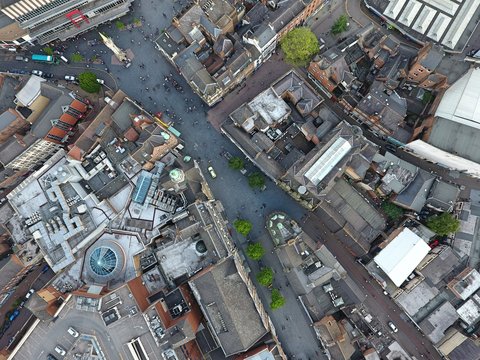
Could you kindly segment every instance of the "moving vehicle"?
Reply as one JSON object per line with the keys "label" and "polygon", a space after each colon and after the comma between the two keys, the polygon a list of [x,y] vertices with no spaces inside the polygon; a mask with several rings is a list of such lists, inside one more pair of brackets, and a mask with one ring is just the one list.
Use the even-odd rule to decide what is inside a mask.
{"label": "moving vehicle", "polygon": [[66,63],[69,63],[69,60],[65,57],[63,55],[59,57],[61,58],[60,59]]}
{"label": "moving vehicle", "polygon": [[76,331],[73,327],[69,327],[67,331],[69,334],[75,338],[77,338],[79,335],[78,331]]}
{"label": "moving vehicle", "polygon": [[212,178],[214,179],[218,176],[217,175],[215,171],[212,166],[209,166],[207,169],[209,172]]}
{"label": "moving vehicle", "polygon": [[17,57],[16,55],[15,60],[20,61],[28,62],[29,61],[28,57],[18,56]]}
{"label": "moving vehicle", "polygon": [[74,81],[76,80],[75,76],[69,75],[65,75],[64,79],[67,81]]}
{"label": "moving vehicle", "polygon": [[60,355],[63,356],[67,355],[66,354],[66,350],[62,347],[59,345],[57,345],[54,350]]}
{"label": "moving vehicle", "polygon": [[59,60],[53,56],[51,55],[36,54],[32,55],[32,61],[34,61],[44,63],[55,64],[59,64]]}
{"label": "moving vehicle", "polygon": [[96,80],[98,83],[103,85],[103,84],[106,82],[102,79],[97,78]]}
{"label": "moving vehicle", "polygon": [[31,73],[32,75],[36,75],[42,77],[43,75],[43,71],[37,70],[32,70]]}
{"label": "moving vehicle", "polygon": [[397,333],[398,331],[397,327],[395,325],[392,321],[388,321],[388,325],[394,333]]}

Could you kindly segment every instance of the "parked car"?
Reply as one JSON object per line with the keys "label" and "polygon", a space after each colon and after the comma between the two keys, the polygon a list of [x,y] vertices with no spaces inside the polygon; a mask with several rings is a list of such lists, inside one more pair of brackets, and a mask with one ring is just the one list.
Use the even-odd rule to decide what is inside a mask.
{"label": "parked car", "polygon": [[385,146],[386,149],[391,152],[395,152],[397,151],[397,147],[395,145],[389,144],[387,143]]}
{"label": "parked car", "polygon": [[67,355],[66,354],[66,350],[62,347],[59,345],[57,345],[54,350],[60,355],[63,356]]}
{"label": "parked car", "polygon": [[28,57],[18,56],[17,57],[16,55],[15,60],[20,61],[28,62],[29,61]]}
{"label": "parked car", "polygon": [[50,354],[48,354],[46,359],[49,360],[58,360],[54,355]]}
{"label": "parked car", "polygon": [[77,338],[79,336],[79,332],[74,329],[73,327],[69,327],[67,331],[68,331],[69,334],[75,338]]}
{"label": "parked car", "polygon": [[209,172],[212,178],[214,179],[218,176],[217,175],[215,171],[212,166],[209,166],[207,169]]}
{"label": "parked car", "polygon": [[398,332],[398,330],[394,323],[391,320],[390,322],[389,320],[388,325],[394,333]]}
{"label": "parked car", "polygon": [[65,75],[64,79],[67,81],[74,81],[76,80],[75,76],[69,75]]}
{"label": "parked car", "polygon": [[44,76],[44,78],[53,78],[54,76],[54,74],[50,73],[45,73]]}
{"label": "parked car", "polygon": [[31,289],[27,292],[27,293],[25,297],[27,299],[29,299],[31,296],[35,291],[33,288]]}
{"label": "parked car", "polygon": [[8,320],[11,322],[19,315],[20,311],[19,309],[16,309],[10,316]]}
{"label": "parked car", "polygon": [[31,74],[34,75],[41,76],[39,77],[43,76],[43,72],[39,70],[32,70]]}

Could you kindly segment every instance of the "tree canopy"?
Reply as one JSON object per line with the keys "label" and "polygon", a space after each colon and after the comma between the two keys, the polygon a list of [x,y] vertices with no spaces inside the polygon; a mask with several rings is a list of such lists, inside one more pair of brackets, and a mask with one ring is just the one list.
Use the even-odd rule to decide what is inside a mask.
{"label": "tree canopy", "polygon": [[272,289],[271,297],[271,301],[270,306],[272,310],[275,310],[284,306],[286,302],[286,299],[283,297],[278,289],[274,288],[275,289]]}
{"label": "tree canopy", "polygon": [[273,282],[274,274],[272,269],[268,267],[263,267],[260,271],[256,276],[258,282],[262,285],[267,287],[271,286]]}
{"label": "tree canopy", "polygon": [[314,55],[318,53],[319,49],[319,43],[315,34],[307,27],[299,27],[289,32],[280,42],[281,48],[285,55],[285,61],[297,66],[304,66],[308,64]]}
{"label": "tree canopy", "polygon": [[73,62],[80,62],[84,61],[84,56],[79,53],[74,53],[70,56],[70,60]]}
{"label": "tree canopy", "polygon": [[233,224],[237,232],[244,236],[247,236],[250,232],[252,229],[252,224],[250,221],[243,219],[237,219]]}
{"label": "tree canopy", "polygon": [[263,246],[259,243],[252,243],[247,246],[246,251],[247,256],[253,260],[260,260],[263,256],[265,254],[265,250]]}
{"label": "tree canopy", "polygon": [[239,170],[243,168],[244,166],[244,162],[242,158],[238,157],[231,157],[229,161],[229,167],[235,170]]}
{"label": "tree canopy", "polygon": [[336,20],[331,29],[332,34],[336,35],[341,33],[347,30],[348,28],[348,18],[347,16],[343,14]]}
{"label": "tree canopy", "polygon": [[403,215],[404,212],[403,209],[396,205],[390,202],[386,201],[381,204],[382,209],[390,220],[396,221],[400,219]]}
{"label": "tree canopy", "polygon": [[264,176],[260,173],[259,172],[255,172],[248,176],[248,182],[251,188],[260,188],[264,186],[265,184],[265,180]]}
{"label": "tree canopy", "polygon": [[96,93],[100,91],[101,86],[97,81],[97,77],[94,73],[90,72],[84,72],[80,74],[79,74],[78,78],[80,87],[85,91],[89,93]]}
{"label": "tree canopy", "polygon": [[427,219],[427,226],[438,235],[446,235],[457,232],[460,226],[460,220],[456,219],[449,213],[444,212],[440,215],[436,215],[432,216]]}
{"label": "tree canopy", "polygon": [[53,48],[49,47],[45,47],[41,50],[47,55],[51,55],[49,56],[53,55],[54,51]]}

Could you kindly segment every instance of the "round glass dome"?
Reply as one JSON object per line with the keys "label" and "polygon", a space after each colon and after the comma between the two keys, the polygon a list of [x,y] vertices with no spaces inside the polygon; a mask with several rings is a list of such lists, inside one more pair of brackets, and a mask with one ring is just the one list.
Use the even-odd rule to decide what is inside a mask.
{"label": "round glass dome", "polygon": [[116,253],[110,248],[105,246],[101,246],[101,247],[94,249],[90,256],[89,261],[89,265],[92,271],[97,275],[102,276],[106,276],[111,274],[115,270],[118,261]]}

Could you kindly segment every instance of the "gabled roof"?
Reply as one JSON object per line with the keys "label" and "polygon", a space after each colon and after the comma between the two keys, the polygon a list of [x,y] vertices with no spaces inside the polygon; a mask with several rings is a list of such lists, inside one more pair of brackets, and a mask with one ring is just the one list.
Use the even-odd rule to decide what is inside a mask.
{"label": "gabled roof", "polygon": [[374,261],[391,280],[396,286],[400,287],[407,278],[414,270],[429,252],[430,248],[425,241],[408,228],[403,228],[401,232],[393,238],[393,239],[374,259]]}

